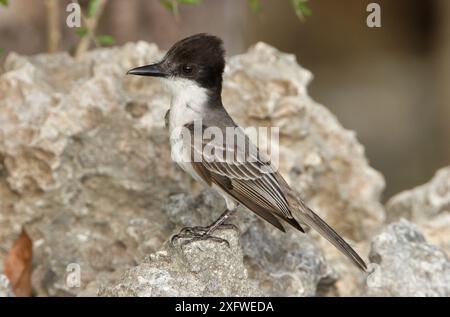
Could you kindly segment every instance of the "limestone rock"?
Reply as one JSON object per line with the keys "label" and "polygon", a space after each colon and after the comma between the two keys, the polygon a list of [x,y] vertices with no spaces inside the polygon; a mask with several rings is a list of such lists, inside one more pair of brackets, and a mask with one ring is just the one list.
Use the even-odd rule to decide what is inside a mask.
{"label": "limestone rock", "polygon": [[260,290],[255,287],[255,283],[249,280],[243,261],[242,251],[238,243],[239,237],[237,231],[230,229],[219,229],[215,235],[228,241],[230,245],[210,240],[198,241],[185,245],[169,246],[149,256],[139,265],[126,271],[116,285],[101,290],[99,296],[135,296],[141,297],[158,296],[261,296]]}
{"label": "limestone rock", "polygon": [[403,217],[416,223],[420,226],[429,241],[440,246],[450,255],[450,166],[439,170],[431,180],[427,183],[410,190],[405,191],[396,195],[387,202],[387,220],[391,222]]}
{"label": "limestone rock", "polygon": [[409,219],[417,222],[421,222],[442,213],[450,212],[450,166],[438,170],[430,182],[410,190],[399,193],[389,200],[387,204],[387,221],[394,221],[401,218]]}
{"label": "limestone rock", "polygon": [[[249,277],[253,279],[264,296],[315,296],[318,291],[326,293],[332,288],[338,277],[335,271],[327,264],[323,255],[316,242],[309,236],[287,227],[287,232],[283,233],[261,220],[249,211],[240,207],[231,220],[231,222],[240,228],[242,251]],[[223,210],[225,206],[223,199],[214,192],[210,190],[202,192],[195,200],[188,194],[173,194],[167,207],[169,217],[176,227],[200,225],[207,225],[217,218]]]}
{"label": "limestone rock", "polygon": [[[34,242],[35,267],[33,273],[33,284],[38,295],[74,295],[82,292],[89,283],[113,277],[112,273],[136,264],[143,256],[158,249],[167,238],[165,217],[162,208],[169,193],[189,187],[185,176],[177,171],[170,158],[166,133],[162,118],[170,100],[157,81],[142,81],[125,76],[126,69],[162,55],[155,45],[137,43],[118,48],[92,51],[77,62],[65,53],[27,57],[10,54],[5,65],[6,72],[0,76],[0,209],[0,244],[5,247],[0,250],[1,260],[24,224]],[[71,288],[66,284],[67,268],[73,262],[81,267],[81,288]],[[142,116],[137,115],[136,107],[149,109]]]}
{"label": "limestone rock", "polygon": [[367,295],[372,296],[439,296],[446,297],[450,296],[450,262],[446,254],[439,248],[426,242],[424,237],[418,227],[403,219],[398,222],[391,224],[381,233],[373,239],[370,254],[371,261],[375,263],[373,273],[367,278]]}
{"label": "limestone rock", "polygon": [[[176,215],[168,206],[174,193],[194,194],[200,192],[192,180],[171,162],[167,132],[164,126],[164,116],[169,104],[169,97],[158,80],[124,75],[128,69],[158,60],[164,54],[155,45],[141,42],[127,44],[122,47],[92,50],[77,61],[65,53],[27,57],[12,53],[7,57],[0,82],[0,261],[24,225],[34,243],[33,287],[36,294],[56,296],[61,295],[93,294],[98,285],[114,283],[121,272],[141,262],[145,255],[158,251],[174,232],[189,223],[206,225],[206,219],[191,216],[195,211],[188,208]],[[280,126],[280,170],[290,184],[299,191],[307,202],[344,236],[360,241],[368,238],[385,218],[379,199],[384,183],[382,176],[368,165],[363,148],[357,141],[353,132],[345,130],[331,113],[308,96],[306,89],[312,74],[299,66],[292,55],[285,54],[261,42],[246,53],[229,59],[224,81],[224,105],[242,126]],[[316,289],[333,283],[337,277],[321,256],[320,250],[310,237],[291,231],[283,235],[246,211],[234,221],[241,224],[243,255],[250,274],[267,294],[315,295]],[[81,286],[74,288],[66,285],[69,264],[79,264]],[[208,213],[212,219],[220,214],[218,199]]]}
{"label": "limestone rock", "polygon": [[2,274],[0,274],[0,297],[14,297],[14,294],[11,288],[10,282],[6,276]]}
{"label": "limestone rock", "polygon": [[424,223],[420,223],[420,226],[424,234],[430,242],[439,246],[446,252],[449,257],[450,255],[450,212],[446,212],[438,215],[429,220]]}
{"label": "limestone rock", "polygon": [[[339,251],[325,239],[320,239],[318,245],[324,256],[327,265],[333,269],[333,271],[338,272],[338,275],[335,283],[326,289],[324,295],[333,296],[341,296],[348,297],[363,296],[367,277],[367,273],[362,272],[355,266]],[[357,243],[351,240],[347,239],[347,241],[360,255],[369,266],[370,262],[367,257],[370,247],[368,241],[362,241]],[[314,238],[318,238],[316,233]]]}

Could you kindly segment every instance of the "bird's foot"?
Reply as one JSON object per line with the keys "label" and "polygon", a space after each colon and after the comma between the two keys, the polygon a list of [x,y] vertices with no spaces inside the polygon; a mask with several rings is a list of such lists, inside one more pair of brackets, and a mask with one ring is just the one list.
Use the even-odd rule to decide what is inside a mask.
{"label": "bird's foot", "polygon": [[225,239],[212,235],[213,232],[218,229],[231,229],[238,230],[238,228],[231,224],[224,224],[213,228],[211,226],[205,227],[195,226],[197,227],[188,227],[182,228],[180,232],[176,235],[171,238],[171,242],[173,245],[180,241],[179,245],[183,246],[191,243],[196,241],[209,240],[220,243],[225,243],[229,248],[230,246],[229,242]]}

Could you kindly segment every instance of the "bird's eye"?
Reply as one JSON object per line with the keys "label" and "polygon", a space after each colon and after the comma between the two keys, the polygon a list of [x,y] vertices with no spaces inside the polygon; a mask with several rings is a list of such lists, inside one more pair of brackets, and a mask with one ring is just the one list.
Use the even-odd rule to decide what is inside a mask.
{"label": "bird's eye", "polygon": [[193,71],[193,66],[188,64],[184,65],[183,64],[182,70],[184,74],[188,75],[192,73]]}

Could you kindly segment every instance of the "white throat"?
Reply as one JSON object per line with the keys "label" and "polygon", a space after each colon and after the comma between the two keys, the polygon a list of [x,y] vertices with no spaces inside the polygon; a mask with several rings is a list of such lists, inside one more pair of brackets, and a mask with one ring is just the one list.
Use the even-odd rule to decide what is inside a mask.
{"label": "white throat", "polygon": [[190,163],[191,155],[191,151],[190,147],[186,147],[183,138],[183,126],[195,120],[202,119],[205,110],[205,106],[208,100],[207,90],[201,87],[194,81],[183,79],[177,79],[169,78],[164,80],[172,96],[170,108],[169,121],[169,129],[171,149],[171,154],[172,160],[176,162],[180,167],[199,181],[201,180],[194,171]]}
{"label": "white throat", "polygon": [[206,89],[198,85],[195,81],[186,79],[176,78],[169,78],[164,81],[170,92],[172,97],[170,106],[169,127],[170,131],[178,127],[184,126],[186,124],[198,119],[201,119],[204,113],[206,104],[208,100],[208,93]]}

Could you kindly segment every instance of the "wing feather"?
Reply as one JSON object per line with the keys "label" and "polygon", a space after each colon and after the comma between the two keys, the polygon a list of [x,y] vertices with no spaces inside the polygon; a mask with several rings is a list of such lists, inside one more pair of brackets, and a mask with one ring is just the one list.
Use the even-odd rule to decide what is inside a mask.
{"label": "wing feather", "polygon": [[[206,145],[204,139],[200,142],[193,142],[193,130],[189,129],[191,133],[191,159],[196,152],[203,159],[199,162],[192,160],[192,166],[203,179],[209,184],[215,184],[230,196],[273,225],[281,231],[286,231],[278,219],[284,220],[300,231],[304,231],[297,219],[315,229],[345,255],[362,270],[366,270],[366,264],[356,252],[323,220],[302,202],[300,198],[293,192],[285,181],[267,160],[259,160],[259,152],[244,156],[247,160],[239,160],[236,152],[242,150],[238,147],[231,147],[224,144],[214,144],[214,154],[206,155],[204,149]],[[227,154],[221,158],[217,153],[223,153]],[[294,211],[294,218],[291,211]]]}
{"label": "wing feather", "polygon": [[[256,195],[259,204],[276,213],[279,217],[283,218],[293,219],[290,209],[289,203],[284,195],[282,190],[273,173],[269,172],[274,170],[270,163],[265,163],[258,159],[258,153],[248,152],[235,154],[238,151],[244,150],[237,146],[232,147],[225,144],[202,139],[201,142],[193,142],[194,135],[191,129],[191,144],[192,150],[196,152],[196,157],[203,158],[201,162],[195,162],[201,164],[212,174],[217,174],[229,178],[233,186],[234,190],[239,190],[244,195],[248,195],[254,199]],[[250,160],[237,160],[240,155]],[[253,150],[258,151],[257,147],[253,147]]]}
{"label": "wing feather", "polygon": [[[295,222],[290,210],[289,202],[284,195],[270,162],[263,162],[257,158],[260,156],[258,148],[251,143],[245,134],[246,142],[249,146],[244,148],[236,142],[237,146],[231,146],[228,144],[216,142],[213,140],[203,139],[199,142],[194,141],[193,124],[188,127],[191,132],[191,140],[192,158],[197,157],[202,158],[200,162],[196,162],[197,168],[202,174],[219,175],[228,179],[231,183],[231,189],[225,186],[226,192],[232,196],[236,196],[245,197],[256,202],[252,207],[246,206],[253,211],[258,206],[270,211],[277,216],[283,219],[290,219]],[[209,181],[214,181],[215,177],[210,177]],[[294,225],[297,229],[302,227],[299,225]],[[203,165],[200,169],[198,164]],[[242,153],[236,153],[240,151],[245,151]]]}

